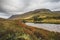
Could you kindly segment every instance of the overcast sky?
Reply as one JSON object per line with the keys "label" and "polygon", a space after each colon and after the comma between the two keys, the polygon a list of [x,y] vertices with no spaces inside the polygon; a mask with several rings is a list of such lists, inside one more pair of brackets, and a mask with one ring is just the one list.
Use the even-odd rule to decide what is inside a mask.
{"label": "overcast sky", "polygon": [[8,18],[13,15],[17,14],[21,14],[25,12],[37,9],[46,8],[51,10],[55,10],[60,11],[60,0],[0,0],[0,17],[4,18]]}

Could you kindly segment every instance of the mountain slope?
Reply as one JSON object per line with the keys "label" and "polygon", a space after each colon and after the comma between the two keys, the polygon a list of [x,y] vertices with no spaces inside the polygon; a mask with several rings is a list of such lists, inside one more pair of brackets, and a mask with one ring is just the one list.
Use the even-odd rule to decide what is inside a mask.
{"label": "mountain slope", "polygon": [[[37,15],[37,14],[41,14],[43,12],[52,12],[48,9],[39,9],[25,13],[21,15],[14,15],[8,19],[20,19],[24,18]],[[39,12],[40,12],[41,13],[39,13]],[[22,17],[23,18],[21,18],[21,17]]]}
{"label": "mountain slope", "polygon": [[10,19],[16,20],[21,19],[30,19],[35,16],[39,16],[40,18],[53,17],[60,17],[60,11],[52,11],[48,9],[38,9],[33,11],[32,11],[19,15],[14,15],[9,18]]}
{"label": "mountain slope", "polygon": [[52,11],[48,9],[39,9],[25,13],[21,15],[14,15],[8,19],[15,20],[20,20],[18,19],[22,20],[25,20],[27,22],[31,22],[44,23],[51,23],[56,24],[60,24],[60,11]]}
{"label": "mountain slope", "polygon": [[54,32],[52,32],[45,30],[37,28],[36,28],[29,26],[26,25],[19,20],[11,20],[3,19],[1,20],[0,18],[0,40],[53,40],[51,39],[56,40],[60,40],[60,33]]}

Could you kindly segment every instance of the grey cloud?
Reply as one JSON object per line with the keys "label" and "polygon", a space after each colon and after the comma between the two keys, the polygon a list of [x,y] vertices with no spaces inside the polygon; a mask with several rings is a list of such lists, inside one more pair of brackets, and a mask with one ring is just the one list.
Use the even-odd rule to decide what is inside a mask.
{"label": "grey cloud", "polygon": [[58,10],[60,6],[60,0],[32,0],[30,3],[30,4],[27,8],[26,10],[28,11],[37,9],[44,8],[51,9],[52,10],[56,10],[57,9]]}
{"label": "grey cloud", "polygon": [[4,12],[9,14],[13,14],[21,12],[23,12],[25,8],[29,5],[29,0],[0,0],[0,12]]}
{"label": "grey cloud", "polygon": [[24,9],[28,7],[29,5],[30,0],[0,0],[0,16],[1,16],[5,17],[4,16],[8,17],[12,15],[18,14],[24,11]]}
{"label": "grey cloud", "polygon": [[60,0],[47,0],[45,1],[52,2],[59,2]]}

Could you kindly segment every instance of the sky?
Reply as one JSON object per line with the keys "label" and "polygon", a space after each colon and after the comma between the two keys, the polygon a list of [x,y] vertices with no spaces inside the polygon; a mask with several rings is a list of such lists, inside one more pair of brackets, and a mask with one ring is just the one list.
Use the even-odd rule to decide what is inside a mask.
{"label": "sky", "polygon": [[13,15],[21,14],[25,12],[32,11],[36,9],[46,8],[51,10],[54,11],[60,11],[60,0],[0,0],[0,17],[3,18],[8,18],[12,16]]}

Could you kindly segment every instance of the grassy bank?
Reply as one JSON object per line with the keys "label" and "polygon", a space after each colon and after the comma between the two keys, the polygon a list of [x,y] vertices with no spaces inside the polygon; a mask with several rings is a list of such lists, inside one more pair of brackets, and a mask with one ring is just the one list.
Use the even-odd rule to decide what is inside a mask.
{"label": "grassy bank", "polygon": [[53,32],[42,29],[29,26],[26,25],[19,20],[10,20],[0,19],[0,40],[60,40],[60,33],[56,32]]}

